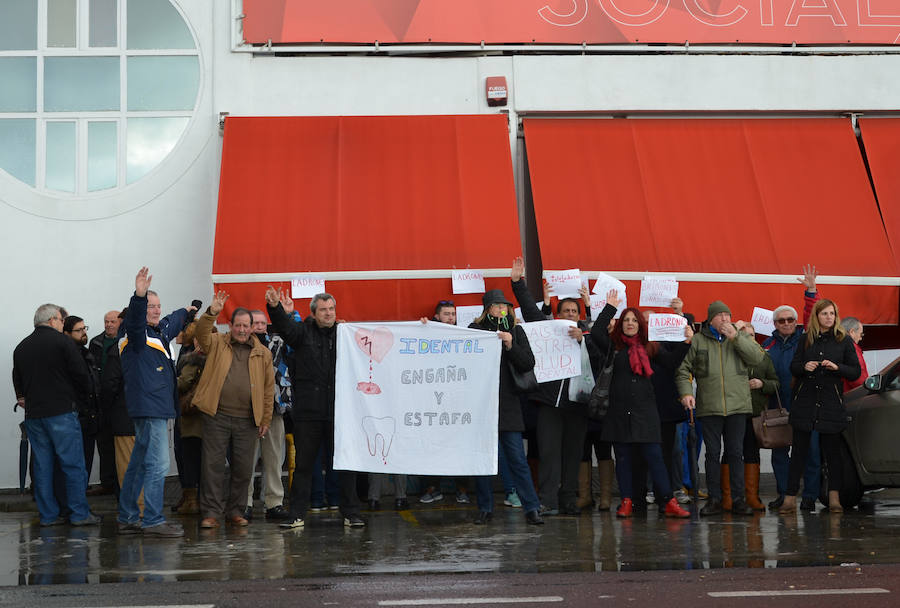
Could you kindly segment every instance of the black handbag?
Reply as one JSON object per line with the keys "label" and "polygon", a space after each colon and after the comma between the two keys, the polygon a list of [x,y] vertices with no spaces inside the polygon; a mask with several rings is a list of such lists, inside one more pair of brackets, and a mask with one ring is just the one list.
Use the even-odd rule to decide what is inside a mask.
{"label": "black handbag", "polygon": [[590,419],[600,421],[604,419],[609,409],[609,398],[615,355],[612,344],[610,344],[604,366],[599,372],[588,402],[588,415]]}
{"label": "black handbag", "polygon": [[507,361],[511,376],[513,380],[513,389],[515,393],[522,394],[536,391],[538,388],[538,383],[533,368],[523,372],[518,371],[511,361]]}

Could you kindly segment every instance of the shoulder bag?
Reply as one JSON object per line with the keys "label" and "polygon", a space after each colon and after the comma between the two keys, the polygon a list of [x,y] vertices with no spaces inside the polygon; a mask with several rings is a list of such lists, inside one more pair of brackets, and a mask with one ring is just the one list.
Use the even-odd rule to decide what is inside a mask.
{"label": "shoulder bag", "polygon": [[610,342],[604,364],[597,376],[593,390],[592,389],[588,403],[588,414],[589,418],[599,421],[604,419],[609,408],[609,396],[611,384],[615,354],[612,343]]}
{"label": "shoulder bag", "polygon": [[780,399],[779,392],[775,392],[778,403],[778,409],[764,409],[760,415],[752,418],[753,430],[760,448],[771,449],[789,447],[792,443],[792,428],[789,422],[789,411],[783,408]]}

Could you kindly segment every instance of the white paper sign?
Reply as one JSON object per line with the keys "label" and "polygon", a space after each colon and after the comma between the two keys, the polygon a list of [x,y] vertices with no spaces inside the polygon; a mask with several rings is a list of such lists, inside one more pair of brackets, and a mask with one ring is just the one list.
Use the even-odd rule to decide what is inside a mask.
{"label": "white paper sign", "polygon": [[479,270],[464,269],[466,270],[452,270],[452,294],[485,293],[485,286],[483,272]]}
{"label": "white paper sign", "polygon": [[605,297],[610,290],[613,289],[617,290],[619,297],[622,297],[626,291],[626,287],[623,282],[610,275],[600,272],[592,290],[592,294],[597,294]]}
{"label": "white paper sign", "polygon": [[559,271],[544,271],[544,277],[551,289],[551,295],[561,299],[566,298],[580,298],[579,290],[582,286],[581,277],[581,273],[579,269],[570,269]]}
{"label": "white paper sign", "polygon": [[527,336],[536,361],[534,369],[535,375],[539,383],[579,376],[581,372],[580,344],[568,335],[569,328],[577,325],[573,322],[566,320],[550,320],[521,324]]}
{"label": "white paper sign", "polygon": [[334,469],[383,473],[437,475],[492,475],[497,473],[499,374],[502,343],[493,332],[460,328],[436,322],[405,322],[401,323],[342,323],[338,325],[335,407]]}
{"label": "white paper sign", "polygon": [[685,340],[685,328],[687,324],[687,319],[681,315],[671,314],[662,314],[650,313],[648,321],[648,341],[655,341],[682,342]]}
{"label": "white paper sign", "polygon": [[774,311],[758,307],[754,307],[752,315],[751,322],[754,327],[755,332],[760,335],[767,336],[773,335],[775,331],[775,327],[773,319]]}
{"label": "white paper sign", "polygon": [[317,294],[326,292],[325,285],[325,281],[323,277],[319,275],[299,275],[291,279],[291,298],[312,298]]}
{"label": "white paper sign", "polygon": [[672,301],[678,294],[678,283],[674,276],[670,276],[652,275],[653,276],[645,276],[641,283],[641,290],[639,304],[640,306],[661,307],[670,307]]}
{"label": "white paper sign", "polygon": [[467,328],[484,310],[483,306],[477,305],[468,305],[464,306],[456,306],[457,318],[456,325],[463,328]]}
{"label": "white paper sign", "polygon": [[[602,295],[596,294],[591,294],[591,319],[596,321],[603,309],[607,305],[606,293]],[[627,301],[627,297],[624,292],[620,292],[620,301],[618,305],[616,314],[614,316],[615,319],[620,318],[621,314],[628,306]]]}

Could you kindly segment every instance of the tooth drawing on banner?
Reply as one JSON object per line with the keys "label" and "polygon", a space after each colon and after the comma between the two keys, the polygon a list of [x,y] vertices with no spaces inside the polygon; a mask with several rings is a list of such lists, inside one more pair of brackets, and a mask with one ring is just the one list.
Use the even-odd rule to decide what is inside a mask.
{"label": "tooth drawing on banner", "polygon": [[378,455],[378,440],[381,439],[381,451],[380,455],[384,464],[387,464],[387,460],[393,440],[396,428],[396,422],[394,418],[389,416],[377,418],[371,416],[367,416],[362,418],[362,426],[366,436],[368,452],[373,457]]}
{"label": "tooth drawing on banner", "polygon": [[368,395],[376,395],[381,393],[381,388],[373,379],[373,359],[380,363],[389,352],[394,342],[394,336],[387,327],[377,327],[374,331],[365,329],[358,329],[355,334],[356,345],[369,357],[369,376],[368,381],[357,382],[357,390]]}

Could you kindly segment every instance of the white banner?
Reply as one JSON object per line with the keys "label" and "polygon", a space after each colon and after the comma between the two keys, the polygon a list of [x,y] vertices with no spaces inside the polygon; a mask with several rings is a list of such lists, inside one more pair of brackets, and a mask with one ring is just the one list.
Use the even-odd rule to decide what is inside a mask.
{"label": "white banner", "polygon": [[751,319],[751,323],[754,327],[754,331],[761,336],[770,336],[774,334],[775,328],[773,317],[774,311],[758,307],[754,307]]}
{"label": "white banner", "polygon": [[483,271],[467,269],[465,270],[452,270],[452,294],[485,293],[485,287]]}
{"label": "white banner", "polygon": [[521,324],[528,338],[535,360],[534,372],[539,383],[579,376],[581,372],[580,344],[568,335],[569,328],[577,325],[573,321],[563,320],[549,320]]}
{"label": "white banner", "polygon": [[499,370],[502,343],[495,333],[457,327],[435,322],[403,322],[399,323],[340,323],[338,329],[335,405],[334,469],[366,472],[416,474],[441,476],[492,475],[497,473]]}
{"label": "white banner", "polygon": [[544,271],[543,277],[547,282],[551,289],[550,294],[560,299],[569,298],[580,298],[579,290],[582,286],[581,273],[579,269],[568,269],[570,270],[552,271]]}
{"label": "white banner", "polygon": [[[607,303],[607,296],[605,292],[603,295],[595,294],[590,294],[591,304],[591,320],[596,321]],[[614,316],[615,320],[619,318],[624,310],[628,307],[627,296],[624,292],[620,292],[619,297],[620,301],[618,305],[616,314]]]}
{"label": "white banner", "polygon": [[640,306],[658,307],[671,307],[671,302],[678,294],[678,282],[674,276],[647,275],[641,282],[641,289],[639,303]]}
{"label": "white banner", "polygon": [[319,275],[299,275],[292,278],[291,283],[291,297],[296,299],[311,298],[320,293],[326,293],[324,276]]}
{"label": "white banner", "polygon": [[685,340],[685,328],[687,325],[687,318],[680,315],[672,314],[662,314],[650,313],[648,321],[648,341],[657,341],[682,342]]}

